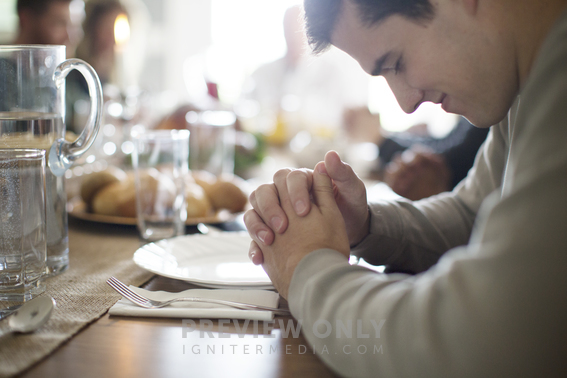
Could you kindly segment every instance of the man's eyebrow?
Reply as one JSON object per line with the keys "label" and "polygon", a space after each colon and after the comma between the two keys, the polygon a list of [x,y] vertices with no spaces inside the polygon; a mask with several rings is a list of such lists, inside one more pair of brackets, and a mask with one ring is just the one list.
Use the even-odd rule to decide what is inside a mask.
{"label": "man's eyebrow", "polygon": [[385,62],[388,58],[390,54],[391,53],[388,53],[377,59],[375,63],[374,68],[371,73],[371,76],[380,76],[383,69],[383,66]]}

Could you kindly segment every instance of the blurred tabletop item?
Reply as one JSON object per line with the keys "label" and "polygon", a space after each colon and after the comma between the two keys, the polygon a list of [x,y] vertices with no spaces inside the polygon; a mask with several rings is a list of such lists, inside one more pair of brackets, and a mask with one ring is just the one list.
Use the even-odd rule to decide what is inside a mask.
{"label": "blurred tabletop item", "polygon": [[[208,122],[212,128],[215,123],[219,129],[228,126],[229,131],[224,131],[217,136],[221,136],[225,139],[230,139],[230,143],[234,144],[233,148],[227,145],[229,141],[218,141],[222,146],[219,161],[220,165],[210,173],[232,173],[246,179],[253,177],[254,173],[262,162],[267,153],[267,146],[266,137],[258,132],[251,132],[244,130],[242,120],[232,112],[222,108],[216,109],[204,109],[200,106],[190,103],[186,103],[178,107],[157,122],[156,129],[188,129],[193,132],[190,137],[192,145],[198,147],[190,149],[190,158],[195,164],[190,164],[190,169],[200,170],[205,169],[207,164],[197,161],[203,158],[194,155],[200,150],[204,150],[205,145],[212,142],[212,132],[207,135],[201,126]],[[203,139],[199,142],[199,135]]]}

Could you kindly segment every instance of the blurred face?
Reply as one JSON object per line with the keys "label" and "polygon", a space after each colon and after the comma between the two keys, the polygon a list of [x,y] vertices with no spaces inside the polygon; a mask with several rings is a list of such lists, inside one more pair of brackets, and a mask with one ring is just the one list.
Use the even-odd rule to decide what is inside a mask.
{"label": "blurred face", "polygon": [[39,43],[46,44],[69,45],[72,39],[71,32],[73,27],[70,10],[68,2],[53,2],[47,9],[45,13],[35,17],[35,35]]}
{"label": "blurred face", "polygon": [[356,59],[368,74],[384,76],[405,113],[414,112],[420,104],[427,101],[440,104],[445,111],[462,115],[478,127],[489,127],[505,117],[519,89],[519,82],[516,59],[511,44],[507,43],[505,35],[497,30],[495,25],[478,17],[473,1],[440,0],[436,3],[434,19],[422,21],[412,21],[396,15],[370,27],[361,23],[354,5],[345,0],[332,36],[332,43]]}
{"label": "blurred face", "polygon": [[115,10],[105,14],[105,15],[101,17],[97,25],[96,29],[96,33],[94,35],[94,50],[99,54],[113,54],[115,44],[114,27],[116,19],[121,12],[117,10]]}
{"label": "blurred face", "polygon": [[284,22],[284,32],[287,48],[287,55],[293,64],[296,64],[305,52],[307,45],[305,34],[303,31],[303,24],[300,18],[300,7],[295,7],[288,10],[285,15]]}

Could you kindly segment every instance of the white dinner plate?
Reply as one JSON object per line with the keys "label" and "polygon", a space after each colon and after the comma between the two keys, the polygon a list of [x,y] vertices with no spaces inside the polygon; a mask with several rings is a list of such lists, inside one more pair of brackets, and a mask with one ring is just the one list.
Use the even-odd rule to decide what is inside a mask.
{"label": "white dinner plate", "polygon": [[181,280],[209,288],[237,288],[272,289],[273,286],[269,278],[261,266],[256,266],[249,260],[248,252],[251,239],[247,232],[227,232],[206,235],[198,234],[181,236],[169,239],[162,240],[142,246],[134,253],[133,260],[139,266],[158,275]]}

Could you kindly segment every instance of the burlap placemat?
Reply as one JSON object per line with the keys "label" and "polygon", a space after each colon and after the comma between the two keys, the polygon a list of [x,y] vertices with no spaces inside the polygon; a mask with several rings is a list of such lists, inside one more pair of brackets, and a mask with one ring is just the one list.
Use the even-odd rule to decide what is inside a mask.
{"label": "burlap placemat", "polygon": [[102,316],[120,297],[105,282],[110,276],[114,276],[126,283],[139,286],[151,278],[152,274],[136,266],[132,260],[132,255],[140,245],[136,229],[132,227],[104,225],[70,219],[69,233],[70,255],[70,268],[62,274],[46,280],[46,293],[41,295],[49,295],[55,299],[57,304],[51,318],[41,329],[31,334],[8,335],[0,339],[0,377],[10,376],[23,372],[50,354],[59,346],[89,324]]}

